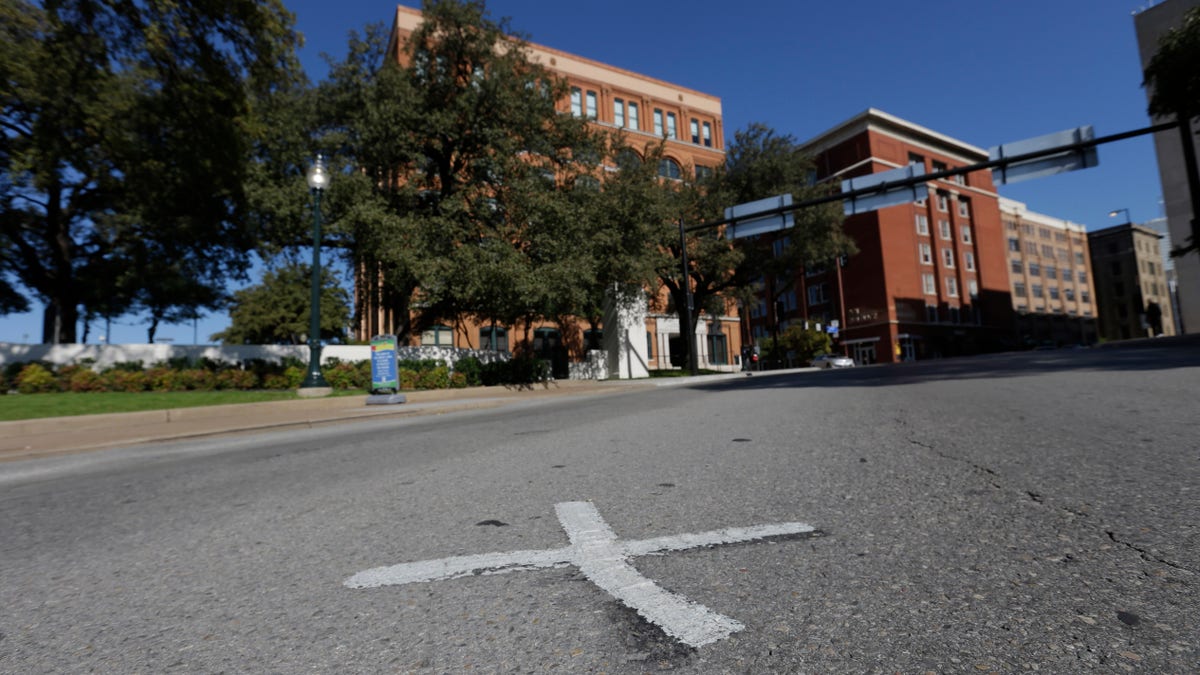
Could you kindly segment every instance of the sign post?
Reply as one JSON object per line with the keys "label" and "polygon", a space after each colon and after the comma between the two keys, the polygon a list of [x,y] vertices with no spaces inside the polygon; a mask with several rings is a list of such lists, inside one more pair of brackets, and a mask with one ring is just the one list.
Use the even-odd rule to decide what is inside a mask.
{"label": "sign post", "polygon": [[371,380],[370,394],[367,400],[368,405],[405,403],[406,399],[399,391],[397,344],[396,335],[379,335],[371,339]]}

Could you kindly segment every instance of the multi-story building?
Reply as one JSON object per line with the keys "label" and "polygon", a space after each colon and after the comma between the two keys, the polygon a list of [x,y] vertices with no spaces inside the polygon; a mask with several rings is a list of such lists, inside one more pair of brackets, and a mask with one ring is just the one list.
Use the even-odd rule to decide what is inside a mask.
{"label": "multi-story building", "polygon": [[1078,344],[1093,344],[1097,339],[1095,294],[1086,228],[1081,225],[1028,210],[1024,203],[1001,198],[999,204],[1004,230],[1013,308],[1016,313],[1016,329],[1018,338],[1024,346]]}
{"label": "multi-story building", "polygon": [[[635,149],[665,140],[665,156],[658,169],[664,180],[680,179],[684,171],[707,172],[725,162],[721,100],[717,97],[542,45],[527,44],[530,59],[567,81],[570,95],[559,104],[562,113],[588,117],[598,127],[624,130],[627,142]],[[679,367],[682,335],[677,315],[665,313],[665,294],[660,292],[659,302],[651,302],[645,314],[645,341],[636,340],[638,356],[649,369]],[[471,348],[489,348],[507,351],[516,346],[510,335],[524,335],[527,327],[481,325],[470,317],[461,317],[457,327],[432,326],[419,336],[420,343]],[[701,368],[732,369],[741,348],[736,309],[731,305],[728,314],[718,317],[706,316],[697,326],[696,344]],[[599,347],[601,326],[592,326],[580,318],[581,328],[576,335],[563,335],[559,326],[540,323],[531,327],[534,351],[545,354],[565,347],[573,359],[579,359],[586,349]],[[394,331],[395,321],[378,302],[368,279],[360,279],[355,293],[360,321],[356,331],[360,339]],[[396,58],[402,58],[402,46],[423,21],[419,10],[397,6],[391,44]]]}
{"label": "multi-story building", "polygon": [[[1168,227],[1175,242],[1184,243],[1194,236],[1200,237],[1194,229],[1200,221],[1200,213],[1193,213],[1194,207],[1200,196],[1191,194],[1183,149],[1188,142],[1196,156],[1200,154],[1200,122],[1192,119],[1184,134],[1177,128],[1153,134]],[[1159,39],[1167,30],[1180,27],[1184,15],[1188,10],[1200,6],[1200,0],[1161,0],[1134,14],[1133,20],[1138,43],[1140,62],[1143,70],[1158,49]],[[1200,255],[1193,253],[1176,259],[1178,314],[1183,331],[1190,333],[1200,332]],[[1154,93],[1147,89],[1147,98]],[[1154,119],[1156,123],[1168,120]]]}
{"label": "multi-story building", "polygon": [[1174,321],[1175,334],[1184,334],[1181,319],[1181,309],[1178,294],[1178,276],[1176,268],[1176,259],[1171,256],[1173,246],[1166,217],[1160,217],[1146,221],[1142,225],[1155,231],[1161,235],[1160,242],[1160,252],[1171,304]]}
{"label": "multi-story building", "polygon": [[1132,222],[1088,233],[1089,245],[1098,303],[1100,337],[1109,340],[1117,340],[1175,334],[1174,317],[1159,244],[1161,235],[1152,229]]}
{"label": "multi-story building", "polygon": [[[859,363],[889,362],[984,352],[1013,346],[1013,314],[1003,230],[996,191],[989,171],[978,171],[929,182],[931,198],[849,216],[844,228],[857,244],[858,252],[842,261],[814,264],[794,274],[794,300],[756,308],[748,326],[751,334],[763,334],[765,326],[784,321],[838,322],[838,346]],[[872,108],[803,143],[802,148],[816,159],[819,180],[835,181],[915,164],[926,174],[986,162],[987,151]]]}

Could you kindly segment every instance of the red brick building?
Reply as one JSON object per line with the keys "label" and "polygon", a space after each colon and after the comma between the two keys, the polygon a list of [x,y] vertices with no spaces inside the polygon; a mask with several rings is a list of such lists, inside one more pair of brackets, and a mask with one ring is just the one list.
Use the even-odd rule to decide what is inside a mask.
{"label": "red brick building", "polygon": [[[1014,321],[1005,248],[1005,239],[996,190],[988,170],[930,182],[930,199],[849,216],[844,227],[860,249],[840,264],[813,265],[796,273],[792,294],[779,302],[752,308],[749,324],[750,339],[770,334],[776,321],[781,328],[801,320],[839,326],[836,346],[861,364],[931,358],[984,352],[1011,346]],[[918,163],[927,174],[988,161],[987,151],[871,108],[804,143],[802,148],[816,159],[818,180],[838,181]]]}

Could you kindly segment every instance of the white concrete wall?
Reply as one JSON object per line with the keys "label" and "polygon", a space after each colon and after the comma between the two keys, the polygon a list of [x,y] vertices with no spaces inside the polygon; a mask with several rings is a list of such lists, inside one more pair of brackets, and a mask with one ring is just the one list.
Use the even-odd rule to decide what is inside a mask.
{"label": "white concrete wall", "polygon": [[[121,362],[141,361],[146,367],[177,358],[196,360],[203,358],[231,364],[259,359],[278,362],[290,356],[307,364],[310,349],[305,345],[223,345],[117,344],[109,345],[87,344],[21,344],[0,342],[0,367],[15,362],[43,361],[57,365],[66,365],[93,358],[96,369],[101,370]],[[399,360],[440,359],[452,365],[461,357],[474,356],[486,363],[510,358],[507,354],[487,351],[427,346],[416,347],[402,346],[397,349]],[[321,354],[323,364],[333,359],[349,362],[368,361],[371,357],[370,345],[329,345],[323,347]]]}

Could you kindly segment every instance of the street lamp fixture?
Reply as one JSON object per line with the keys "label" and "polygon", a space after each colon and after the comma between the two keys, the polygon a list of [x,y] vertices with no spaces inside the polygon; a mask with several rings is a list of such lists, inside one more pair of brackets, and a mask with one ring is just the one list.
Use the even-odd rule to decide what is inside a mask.
{"label": "street lamp fixture", "polygon": [[1109,217],[1117,217],[1122,211],[1125,215],[1125,222],[1130,224],[1131,220],[1129,210],[1124,208],[1120,208],[1109,212]]}
{"label": "street lamp fixture", "polygon": [[320,310],[320,257],[321,235],[321,214],[320,203],[322,194],[329,182],[329,175],[322,155],[318,154],[312,166],[308,169],[306,177],[307,184],[313,196],[313,254],[311,278],[310,324],[308,334],[308,343],[310,355],[306,377],[300,386],[301,394],[318,395],[327,395],[329,386],[321,373]]}

